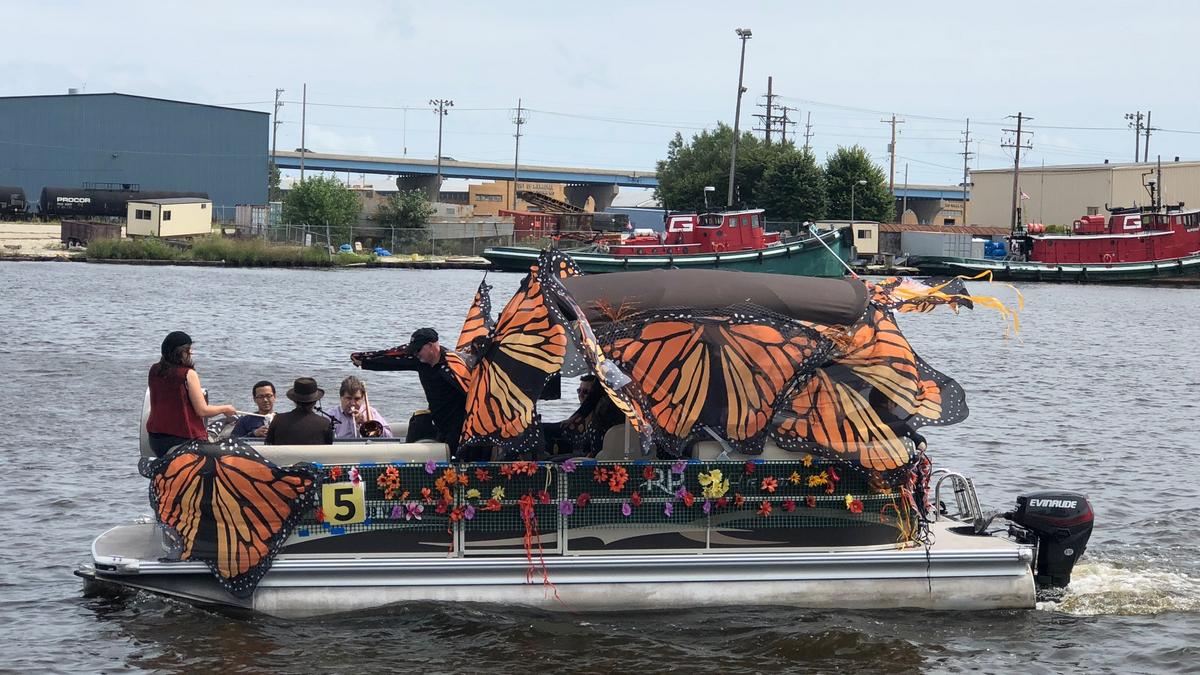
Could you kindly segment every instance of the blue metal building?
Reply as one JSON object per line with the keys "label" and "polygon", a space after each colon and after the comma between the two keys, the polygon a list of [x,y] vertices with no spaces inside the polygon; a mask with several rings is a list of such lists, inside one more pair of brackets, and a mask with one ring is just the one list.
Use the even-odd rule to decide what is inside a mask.
{"label": "blue metal building", "polygon": [[24,187],[28,202],[36,203],[43,187],[81,188],[105,185],[137,184],[143,190],[206,191],[216,208],[267,203],[269,113],[114,93],[0,97],[0,184]]}

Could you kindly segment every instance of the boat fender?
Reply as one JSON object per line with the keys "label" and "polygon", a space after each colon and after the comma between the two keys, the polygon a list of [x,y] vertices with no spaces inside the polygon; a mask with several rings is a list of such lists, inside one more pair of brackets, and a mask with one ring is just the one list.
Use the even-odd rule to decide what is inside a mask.
{"label": "boat fender", "polygon": [[713,251],[719,253],[725,251],[725,245],[719,242],[713,244]]}

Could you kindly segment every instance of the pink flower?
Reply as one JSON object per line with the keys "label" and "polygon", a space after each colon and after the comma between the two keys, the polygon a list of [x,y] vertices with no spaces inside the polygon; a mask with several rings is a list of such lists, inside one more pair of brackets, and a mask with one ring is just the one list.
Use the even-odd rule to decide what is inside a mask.
{"label": "pink flower", "polygon": [[623,516],[628,517],[632,514],[632,508],[629,502],[623,502],[621,506],[621,512]]}
{"label": "pink flower", "polygon": [[686,468],[687,464],[686,460],[677,460],[672,466],[670,471],[674,474],[683,474]]}
{"label": "pink flower", "polygon": [[568,459],[561,464],[562,470],[566,473],[573,473],[576,469],[576,464],[574,459]]}
{"label": "pink flower", "polygon": [[664,514],[668,517],[673,516],[674,502],[665,502],[664,505]]}
{"label": "pink flower", "polygon": [[467,504],[464,508],[463,512],[463,516],[465,520],[471,520],[475,517],[476,513],[476,509],[473,505]]}
{"label": "pink flower", "polygon": [[564,516],[569,516],[573,514],[574,510],[574,503],[570,500],[562,500],[559,505],[559,513]]}
{"label": "pink flower", "polygon": [[424,467],[427,474],[432,475],[436,472],[436,464],[433,460],[429,460],[425,463]]}

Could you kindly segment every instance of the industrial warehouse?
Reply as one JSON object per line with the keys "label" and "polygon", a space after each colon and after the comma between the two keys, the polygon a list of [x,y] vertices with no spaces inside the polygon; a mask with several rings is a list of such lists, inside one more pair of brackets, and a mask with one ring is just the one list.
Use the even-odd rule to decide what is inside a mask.
{"label": "industrial warehouse", "polygon": [[88,203],[111,205],[98,213],[124,218],[128,200],[191,197],[210,199],[217,214],[241,204],[266,203],[268,161],[266,143],[270,120],[268,113],[114,93],[70,95],[0,97],[0,148],[6,159],[0,167],[0,181],[7,203],[12,203],[18,187],[24,207],[43,216],[72,215],[73,209]]}

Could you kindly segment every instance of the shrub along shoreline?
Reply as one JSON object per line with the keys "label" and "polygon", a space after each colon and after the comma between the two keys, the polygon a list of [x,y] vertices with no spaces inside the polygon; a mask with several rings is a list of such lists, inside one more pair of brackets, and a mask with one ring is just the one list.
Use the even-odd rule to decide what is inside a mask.
{"label": "shrub along shoreline", "polygon": [[214,236],[198,240],[189,248],[179,248],[155,238],[97,240],[88,244],[84,257],[88,260],[129,260],[191,262],[195,261],[218,262],[233,266],[303,267],[329,267],[362,264],[375,261],[376,256],[350,253],[338,253],[331,256],[322,248],[267,243],[261,239],[234,239]]}

